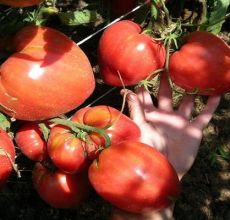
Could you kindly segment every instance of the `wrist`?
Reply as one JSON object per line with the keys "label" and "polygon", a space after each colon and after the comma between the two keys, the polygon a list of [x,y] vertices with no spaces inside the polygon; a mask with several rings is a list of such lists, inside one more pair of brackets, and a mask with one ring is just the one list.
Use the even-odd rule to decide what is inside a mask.
{"label": "wrist", "polygon": [[112,217],[111,216],[110,220],[174,220],[173,215],[173,213],[174,205],[171,205],[170,207],[156,211],[150,211],[140,214],[136,214],[130,213],[120,210],[117,209],[113,210]]}
{"label": "wrist", "polygon": [[167,208],[163,209],[162,209],[158,211],[150,213],[148,213],[146,220],[174,220],[173,215],[173,213],[174,205],[171,206]]}

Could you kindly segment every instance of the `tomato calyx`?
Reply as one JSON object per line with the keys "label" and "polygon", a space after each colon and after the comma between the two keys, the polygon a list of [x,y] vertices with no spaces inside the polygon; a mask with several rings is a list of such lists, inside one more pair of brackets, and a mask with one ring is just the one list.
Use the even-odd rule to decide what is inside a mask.
{"label": "tomato calyx", "polygon": [[85,125],[75,122],[70,121],[70,120],[58,118],[53,118],[55,119],[48,120],[52,123],[53,123],[69,127],[72,131],[76,133],[78,138],[82,139],[83,141],[87,142],[88,136],[88,134],[93,132],[97,133],[105,139],[105,147],[107,147],[111,145],[111,141],[109,136],[105,131],[107,127],[105,128],[99,128],[87,125]]}
{"label": "tomato calyx", "polygon": [[136,88],[140,88],[142,87],[150,93],[151,93],[150,89],[153,89],[155,85],[155,77],[165,71],[165,69],[163,68],[161,69],[155,70],[155,71],[151,73],[147,78],[146,76],[146,79],[140,81],[136,87]]}

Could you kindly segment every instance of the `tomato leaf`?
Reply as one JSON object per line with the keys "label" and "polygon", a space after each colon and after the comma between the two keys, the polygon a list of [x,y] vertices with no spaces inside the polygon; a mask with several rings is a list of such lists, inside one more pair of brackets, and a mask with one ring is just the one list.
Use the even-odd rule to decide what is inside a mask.
{"label": "tomato leaf", "polygon": [[10,121],[4,114],[0,113],[0,128],[1,128],[6,131],[7,130],[9,129],[11,125]]}
{"label": "tomato leaf", "polygon": [[83,25],[96,22],[98,20],[99,16],[99,14],[94,10],[89,10],[85,9],[85,10],[69,12],[62,12],[58,15],[62,23],[69,26],[74,26]]}
{"label": "tomato leaf", "polygon": [[157,19],[159,15],[159,11],[158,4],[159,2],[155,0],[152,0],[151,3],[151,10],[150,8],[151,12],[151,16],[154,20],[158,20]]}
{"label": "tomato leaf", "polygon": [[229,0],[212,0],[211,9],[208,17],[208,21],[203,25],[202,24],[201,29],[217,34],[221,31],[222,26],[225,20],[225,16],[227,12],[230,2]]}

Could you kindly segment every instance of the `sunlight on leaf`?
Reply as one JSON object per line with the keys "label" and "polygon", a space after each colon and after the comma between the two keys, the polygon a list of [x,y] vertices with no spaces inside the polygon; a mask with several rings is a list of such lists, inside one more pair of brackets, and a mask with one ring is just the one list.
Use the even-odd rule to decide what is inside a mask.
{"label": "sunlight on leaf", "polygon": [[97,12],[93,10],[80,10],[82,11],[65,12],[59,13],[59,17],[62,23],[69,26],[74,26],[83,25],[96,22],[98,20],[99,14],[97,14]]}

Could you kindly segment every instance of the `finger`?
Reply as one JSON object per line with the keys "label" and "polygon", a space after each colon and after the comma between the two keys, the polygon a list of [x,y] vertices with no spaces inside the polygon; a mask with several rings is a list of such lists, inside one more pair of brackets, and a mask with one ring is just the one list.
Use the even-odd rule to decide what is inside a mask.
{"label": "finger", "polygon": [[142,87],[140,89],[139,87],[136,91],[137,96],[140,101],[142,106],[143,106],[144,110],[145,113],[146,111],[146,113],[154,111],[156,109],[153,103],[152,98],[150,94],[147,90]]}
{"label": "finger", "polygon": [[158,108],[167,111],[171,111],[172,109],[172,94],[170,86],[168,80],[167,76],[164,72],[161,77],[160,86],[158,96]]}
{"label": "finger", "polygon": [[190,119],[194,104],[194,96],[187,96],[183,97],[183,99],[178,109],[178,113],[182,116],[187,119]]}
{"label": "finger", "polygon": [[200,129],[204,129],[207,125],[211,119],[216,109],[219,104],[220,100],[221,97],[219,96],[211,96],[213,97],[209,97],[208,101],[204,109],[200,114],[200,115],[195,118],[191,123],[194,126]]}
{"label": "finger", "polygon": [[121,95],[126,96],[128,106],[130,117],[134,122],[138,125],[142,124],[145,120],[145,116],[144,112],[143,107],[140,102],[136,94],[131,91],[126,89],[122,89],[121,91]]}

